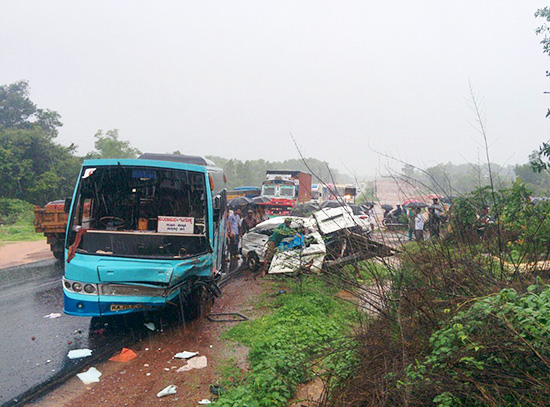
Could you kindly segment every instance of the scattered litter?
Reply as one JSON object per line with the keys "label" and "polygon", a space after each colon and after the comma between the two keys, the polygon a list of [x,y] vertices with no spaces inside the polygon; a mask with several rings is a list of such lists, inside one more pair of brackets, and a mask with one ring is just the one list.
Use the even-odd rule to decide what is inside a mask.
{"label": "scattered litter", "polygon": [[99,378],[102,374],[95,367],[91,367],[85,372],[77,374],[77,376],[85,385],[100,381]]}
{"label": "scattered litter", "polygon": [[280,290],[276,293],[280,295],[281,294],[285,294],[286,292],[286,290]]}
{"label": "scattered litter", "polygon": [[211,348],[213,348],[213,345],[208,346]]}
{"label": "scattered litter", "polygon": [[145,348],[145,351],[149,351],[149,348]]}
{"label": "scattered litter", "polygon": [[36,337],[34,336],[30,338],[32,339],[30,340],[35,341],[36,339]]}
{"label": "scattered litter", "polygon": [[205,356],[201,356],[189,360],[187,364],[188,365],[183,366],[176,371],[177,373],[187,371],[194,369],[201,369],[207,367],[207,359]]}
{"label": "scattered litter", "polygon": [[146,373],[146,376],[150,376],[152,374],[150,373]]}
{"label": "scattered litter", "polygon": [[177,386],[173,385],[169,385],[166,387],[158,393],[157,392],[157,397],[159,398],[173,394],[177,394],[176,393]]}
{"label": "scattered litter", "polygon": [[149,367],[149,364],[145,363],[147,364],[142,365],[145,367]]}
{"label": "scattered litter", "polygon": [[43,317],[43,318],[48,319],[54,319],[59,318],[63,315],[59,313],[50,313],[50,314]]}
{"label": "scattered litter", "polygon": [[69,351],[68,355],[69,359],[76,359],[91,356],[92,352],[92,350],[88,349],[76,349],[78,350],[73,350]]}
{"label": "scattered litter", "polygon": [[119,355],[114,356],[109,359],[109,361],[118,362],[127,362],[137,357],[137,355],[133,350],[126,348],[122,348],[122,349]]}
{"label": "scattered litter", "polygon": [[74,331],[73,334],[73,335],[82,334],[82,330],[80,329],[78,329]]}
{"label": "scattered litter", "polygon": [[149,323],[144,323],[144,326],[148,328],[149,330],[154,331],[156,330],[155,324],[152,322],[147,322]]}
{"label": "scattered litter", "polygon": [[184,352],[180,352],[174,355],[174,358],[183,359],[189,359],[199,354],[199,352],[195,352],[183,351]]}
{"label": "scattered litter", "polygon": [[199,401],[198,404],[203,405],[211,404],[211,401],[207,399],[203,399]]}
{"label": "scattered litter", "polygon": [[52,361],[50,360],[48,360],[47,359],[46,364],[48,364]]}

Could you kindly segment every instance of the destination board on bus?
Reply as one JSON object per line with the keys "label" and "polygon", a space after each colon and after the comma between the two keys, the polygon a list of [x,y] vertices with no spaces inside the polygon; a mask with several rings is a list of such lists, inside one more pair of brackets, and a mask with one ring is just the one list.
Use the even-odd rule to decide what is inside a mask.
{"label": "destination board on bus", "polygon": [[194,217],[184,217],[162,216],[158,216],[158,232],[161,233],[194,234]]}

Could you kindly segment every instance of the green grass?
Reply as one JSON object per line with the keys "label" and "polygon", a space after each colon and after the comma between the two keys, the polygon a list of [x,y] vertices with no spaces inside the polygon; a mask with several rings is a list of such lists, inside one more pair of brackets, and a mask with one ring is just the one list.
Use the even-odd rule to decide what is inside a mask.
{"label": "green grass", "polygon": [[274,407],[286,405],[293,396],[297,385],[313,379],[314,363],[323,371],[338,369],[343,370],[351,368],[355,359],[352,351],[336,352],[338,357],[334,356],[334,349],[342,349],[342,343],[355,319],[356,313],[352,306],[337,299],[323,283],[314,277],[306,277],[301,283],[290,283],[286,294],[274,296],[268,305],[272,312],[258,319],[240,324],[224,334],[225,339],[237,341],[250,348],[249,357],[250,370],[240,376],[230,362],[222,370],[222,383],[230,386],[228,392],[222,395],[216,403],[217,406],[232,407],[242,406],[253,407]]}
{"label": "green grass", "polygon": [[45,239],[43,235],[35,232],[33,224],[34,216],[33,205],[29,203],[16,199],[0,198],[0,242],[13,241],[33,241]]}

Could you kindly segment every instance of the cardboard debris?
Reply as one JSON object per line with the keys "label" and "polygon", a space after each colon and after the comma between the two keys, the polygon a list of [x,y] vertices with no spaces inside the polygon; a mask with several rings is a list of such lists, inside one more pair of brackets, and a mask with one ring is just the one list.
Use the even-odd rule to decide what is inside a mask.
{"label": "cardboard debris", "polygon": [[176,394],[177,390],[177,386],[173,385],[169,385],[166,387],[158,393],[157,392],[157,397],[159,398],[174,394]]}
{"label": "cardboard debris", "polygon": [[122,349],[119,355],[114,356],[109,359],[109,361],[118,362],[127,362],[133,359],[137,358],[137,354],[133,351],[130,349],[126,348],[122,348]]}
{"label": "cardboard debris", "polygon": [[60,318],[62,315],[59,313],[52,313],[50,314],[45,316],[42,318],[49,319],[53,319]]}
{"label": "cardboard debris", "polygon": [[189,371],[193,369],[201,369],[207,367],[207,359],[205,356],[201,356],[189,360],[187,364],[178,369],[176,372],[180,372]]}
{"label": "cardboard debris", "polygon": [[174,355],[174,358],[183,359],[189,359],[199,354],[199,352],[194,352],[184,351]]}
{"label": "cardboard debris", "polygon": [[69,359],[76,359],[91,356],[92,354],[92,350],[88,349],[75,349],[77,350],[72,350],[68,352],[68,355],[67,355]]}
{"label": "cardboard debris", "polygon": [[85,372],[77,374],[77,377],[86,385],[96,382],[100,382],[99,378],[102,374],[95,367],[91,367]]}

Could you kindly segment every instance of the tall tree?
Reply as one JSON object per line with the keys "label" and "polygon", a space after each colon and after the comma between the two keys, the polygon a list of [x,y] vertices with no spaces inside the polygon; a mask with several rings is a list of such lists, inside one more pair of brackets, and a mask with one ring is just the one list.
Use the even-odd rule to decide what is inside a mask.
{"label": "tall tree", "polygon": [[18,198],[37,204],[43,204],[50,200],[70,195],[80,166],[81,160],[74,155],[77,146],[63,146],[53,141],[57,134],[57,128],[61,126],[60,116],[57,112],[46,109],[38,109],[29,96],[29,86],[27,81],[20,81],[13,84],[0,86],[0,197]]}
{"label": "tall tree", "polygon": [[96,140],[94,144],[96,150],[88,154],[85,158],[135,158],[141,154],[140,150],[132,147],[129,141],[120,140],[119,138],[118,129],[113,129],[105,132],[98,130],[94,136]]}

